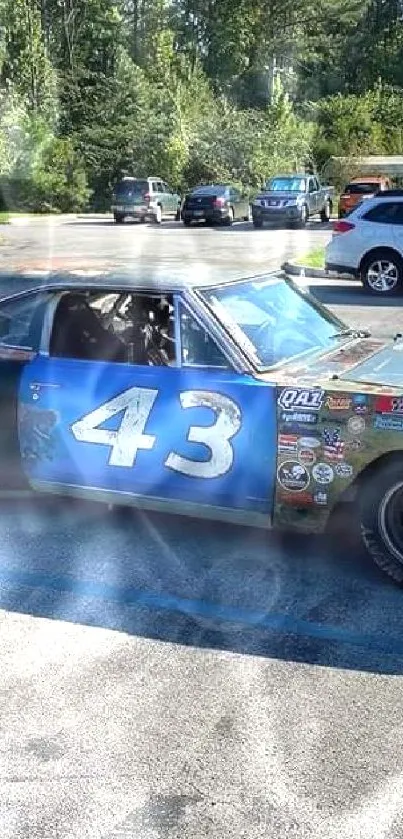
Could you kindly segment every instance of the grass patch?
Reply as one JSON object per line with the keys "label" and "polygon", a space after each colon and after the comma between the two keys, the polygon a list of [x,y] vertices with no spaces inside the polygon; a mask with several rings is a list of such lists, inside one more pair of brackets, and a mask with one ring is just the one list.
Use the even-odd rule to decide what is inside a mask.
{"label": "grass patch", "polygon": [[325,249],[321,247],[310,251],[302,256],[297,258],[294,262],[294,264],[299,265],[306,267],[319,269],[324,268],[325,260]]}
{"label": "grass patch", "polygon": [[9,222],[10,217],[8,212],[0,212],[0,224],[8,224]]}

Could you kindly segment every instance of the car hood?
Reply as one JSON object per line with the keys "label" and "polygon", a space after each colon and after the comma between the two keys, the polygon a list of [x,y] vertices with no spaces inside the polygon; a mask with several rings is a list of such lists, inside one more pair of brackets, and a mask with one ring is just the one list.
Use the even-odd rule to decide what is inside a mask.
{"label": "car hood", "polygon": [[291,200],[295,199],[304,193],[294,191],[290,192],[268,191],[264,191],[257,196],[257,198],[273,198],[281,200]]}
{"label": "car hood", "polygon": [[285,364],[274,372],[264,375],[265,380],[273,380],[274,374],[279,384],[296,384],[313,387],[318,385],[336,390],[358,390],[371,393],[377,392],[394,394],[403,392],[403,339],[397,339],[391,342],[371,338],[356,339],[340,346],[333,351],[320,356],[314,356]]}

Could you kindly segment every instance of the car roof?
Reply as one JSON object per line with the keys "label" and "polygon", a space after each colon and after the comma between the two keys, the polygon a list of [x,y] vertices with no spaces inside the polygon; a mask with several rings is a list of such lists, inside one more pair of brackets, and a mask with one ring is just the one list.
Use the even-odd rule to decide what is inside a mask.
{"label": "car roof", "polygon": [[186,270],[181,274],[179,269],[166,269],[160,272],[143,270],[109,271],[72,271],[60,272],[34,271],[30,272],[0,271],[0,301],[4,301],[24,292],[42,291],[95,290],[102,289],[113,292],[122,290],[155,293],[159,294],[189,291],[196,289],[229,285],[235,282],[273,278],[294,285],[284,272],[280,270],[249,276],[233,272],[226,273],[212,270],[205,272],[191,269]]}

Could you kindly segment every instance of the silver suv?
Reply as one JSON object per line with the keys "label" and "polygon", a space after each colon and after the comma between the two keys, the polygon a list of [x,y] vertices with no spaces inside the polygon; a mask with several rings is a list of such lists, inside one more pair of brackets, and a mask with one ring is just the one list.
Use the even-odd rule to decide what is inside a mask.
{"label": "silver suv", "polygon": [[180,220],[181,199],[179,195],[171,190],[167,184],[158,177],[141,178],[125,177],[115,185],[113,192],[112,211],[116,223],[123,223],[126,218],[133,218],[143,222],[147,220],[160,224],[163,219],[169,217]]}

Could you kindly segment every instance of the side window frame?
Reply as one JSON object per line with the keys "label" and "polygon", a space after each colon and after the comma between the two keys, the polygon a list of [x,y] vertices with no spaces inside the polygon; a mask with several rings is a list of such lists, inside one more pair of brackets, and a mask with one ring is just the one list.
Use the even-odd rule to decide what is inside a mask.
{"label": "side window frame", "polygon": [[[45,313],[43,314],[42,323],[38,330],[38,338],[37,342],[32,341],[32,334],[30,343],[12,343],[0,335],[0,346],[4,349],[17,351],[19,350],[32,356],[38,354],[41,350],[44,326],[50,304],[51,292],[45,290],[37,289],[39,290],[22,292],[7,299],[2,300],[0,304],[0,315],[3,308],[14,303],[31,300],[34,308],[36,300],[38,307],[41,305],[40,299],[43,295],[43,304],[45,307]],[[32,329],[33,322],[35,315],[34,311],[31,318],[29,330]]]}
{"label": "side window frame", "polygon": [[[224,370],[233,372],[235,369],[232,361],[229,356],[207,327],[203,320],[195,310],[191,306],[185,298],[179,294],[174,294],[175,328],[175,340],[176,358],[177,366],[183,369],[196,369],[210,371]],[[226,366],[221,366],[196,363],[187,363],[183,361],[182,350],[182,339],[181,310],[184,310],[189,317],[192,318],[213,343],[226,362]]]}

